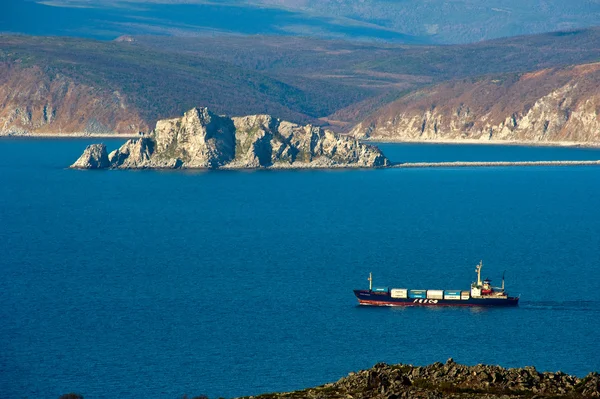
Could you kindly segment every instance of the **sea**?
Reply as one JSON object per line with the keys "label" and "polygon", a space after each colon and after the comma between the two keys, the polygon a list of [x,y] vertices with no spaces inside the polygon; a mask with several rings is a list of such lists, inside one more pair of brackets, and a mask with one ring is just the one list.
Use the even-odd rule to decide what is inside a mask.
{"label": "sea", "polygon": [[[67,168],[91,141],[80,139],[1,139],[0,144],[0,398],[55,398],[72,391],[91,398],[174,398],[203,395],[226,398],[270,392],[295,390],[327,383],[380,362],[425,365],[452,357],[457,362],[470,365],[481,363],[513,367],[535,366],[539,371],[564,371],[581,377],[600,368],[600,166],[452,168],[364,170],[190,171],[80,171]],[[359,307],[351,290],[368,287],[367,276],[372,272],[375,286],[416,289],[468,289],[480,259],[484,264],[482,274],[498,286],[504,272],[508,292],[522,297],[516,309]],[[471,145],[381,144],[381,148],[392,161],[600,160],[600,149]],[[104,139],[109,149],[117,148],[123,141]]]}

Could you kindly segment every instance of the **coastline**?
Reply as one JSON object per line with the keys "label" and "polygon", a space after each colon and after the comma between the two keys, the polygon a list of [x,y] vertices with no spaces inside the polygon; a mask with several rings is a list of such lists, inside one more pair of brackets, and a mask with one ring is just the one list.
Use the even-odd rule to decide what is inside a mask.
{"label": "coastline", "polygon": [[481,364],[470,366],[457,363],[451,358],[444,364],[437,362],[424,366],[417,366],[409,364],[393,364],[379,363],[368,369],[350,373],[337,381],[318,386],[295,391],[247,396],[239,399],[287,399],[310,398],[330,399],[349,398],[399,399],[404,398],[521,399],[526,398],[600,398],[600,376],[595,371],[582,378],[560,372],[541,372],[532,366],[517,368],[506,368],[496,365]]}
{"label": "coastline", "polygon": [[360,139],[361,142],[376,144],[425,144],[472,145],[495,145],[518,146],[541,147],[569,147],[592,148],[600,148],[600,142],[585,142],[567,141],[545,142],[536,141],[514,140],[491,140],[469,139],[438,139],[416,140],[408,140],[400,139],[396,140],[392,139],[377,139],[367,138],[365,139]]}
{"label": "coastline", "polygon": [[391,165],[390,168],[439,168],[472,167],[509,167],[524,166],[528,167],[539,166],[600,166],[600,160],[582,160],[578,161],[574,160],[567,160],[565,161],[493,161],[489,162],[479,161],[465,162],[461,161],[445,162],[429,162],[407,163],[400,163]]}
{"label": "coastline", "polygon": [[[425,140],[405,139],[388,139],[366,138],[357,140],[367,144],[436,144],[459,145],[497,145],[514,146],[537,147],[568,147],[591,148],[595,149],[600,148],[600,142],[562,141],[549,142],[518,140],[491,140],[469,139],[429,139]],[[109,138],[130,139],[142,137],[144,135],[127,133],[88,133],[84,132],[62,133],[10,133],[0,132],[0,139],[7,138],[43,138],[52,139],[75,138]]]}
{"label": "coastline", "polygon": [[0,133],[0,139],[9,138],[21,138],[25,139],[30,138],[34,139],[37,138],[58,139],[71,138],[108,138],[129,139],[141,137],[143,136],[139,134],[119,133],[94,133],[77,132],[73,133]]}

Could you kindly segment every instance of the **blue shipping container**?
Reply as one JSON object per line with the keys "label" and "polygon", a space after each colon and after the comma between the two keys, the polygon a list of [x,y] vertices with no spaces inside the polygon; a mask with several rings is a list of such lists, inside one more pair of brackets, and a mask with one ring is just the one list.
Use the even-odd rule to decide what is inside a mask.
{"label": "blue shipping container", "polygon": [[408,297],[411,298],[426,298],[426,290],[410,290],[408,293]]}
{"label": "blue shipping container", "polygon": [[389,288],[377,287],[376,287],[372,289],[372,291],[377,292],[388,292]]}
{"label": "blue shipping container", "polygon": [[444,295],[460,295],[461,293],[461,291],[459,290],[445,290],[444,293]]}

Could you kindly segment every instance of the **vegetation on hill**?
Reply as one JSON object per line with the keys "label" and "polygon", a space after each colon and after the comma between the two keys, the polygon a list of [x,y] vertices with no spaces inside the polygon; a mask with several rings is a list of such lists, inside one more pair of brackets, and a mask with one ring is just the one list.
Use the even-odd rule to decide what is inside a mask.
{"label": "vegetation on hill", "polygon": [[[415,46],[318,40],[305,38],[266,36],[229,36],[196,38],[136,37],[110,42],[60,37],[0,36],[0,65],[8,72],[0,76],[0,130],[6,132],[15,128],[13,122],[25,115],[24,125],[15,126],[23,131],[57,132],[56,125],[28,122],[52,108],[56,121],[76,113],[65,113],[64,108],[82,107],[83,100],[97,97],[96,105],[77,117],[83,118],[81,123],[72,125],[67,129],[85,128],[92,114],[104,113],[107,121],[126,110],[122,125],[152,128],[156,120],[177,115],[195,106],[208,106],[217,113],[235,115],[266,114],[300,123],[329,124],[337,130],[345,130],[380,107],[416,89],[447,80],[508,72],[522,73],[545,67],[553,67],[597,61],[600,53],[600,29],[584,30],[498,40],[469,45],[447,46]],[[68,87],[85,88],[85,96],[72,96],[67,102],[63,92],[53,92],[56,80],[63,80]],[[116,98],[123,105],[103,113],[98,104],[111,104]],[[116,131],[118,123],[109,126],[102,122],[108,131]],[[34,96],[42,98],[35,104],[31,103]],[[33,84],[33,76],[37,77],[39,84]],[[38,87],[47,87],[40,95]]]}
{"label": "vegetation on hill", "polygon": [[474,139],[481,140],[500,140],[530,142],[575,142],[600,143],[600,62],[567,67],[545,69],[528,73],[510,73],[474,78],[458,79],[413,92],[377,110],[354,128],[352,133],[358,137],[387,141],[406,141]]}

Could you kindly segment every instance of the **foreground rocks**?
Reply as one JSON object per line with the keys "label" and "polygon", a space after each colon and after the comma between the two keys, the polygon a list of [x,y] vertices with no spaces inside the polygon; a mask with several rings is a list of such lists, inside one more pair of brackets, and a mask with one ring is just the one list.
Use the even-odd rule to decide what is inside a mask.
{"label": "foreground rocks", "polygon": [[265,115],[257,115],[233,118],[215,115],[206,108],[194,108],[179,118],[158,121],[155,130],[148,136],[127,141],[124,145],[109,154],[107,162],[100,161],[101,153],[107,149],[102,145],[93,145],[87,148],[84,153],[71,167],[88,169],[97,168],[143,169],[148,168],[330,168],[368,168],[389,166],[389,162],[377,148],[311,125],[302,126]]}
{"label": "foreground rocks", "polygon": [[260,399],[313,398],[366,398],[396,399],[405,398],[485,398],[489,399],[498,398],[506,399],[521,398],[600,398],[600,374],[591,373],[583,379],[562,373],[537,372],[533,367],[510,369],[488,365],[466,366],[457,364],[451,358],[444,364],[437,362],[429,366],[419,367],[401,364],[395,365],[377,364],[371,369],[350,374],[336,382],[317,387],[295,392],[266,394],[255,397]]}

